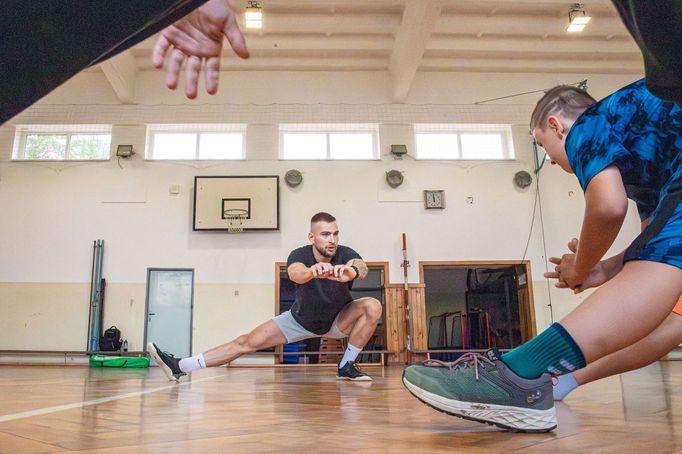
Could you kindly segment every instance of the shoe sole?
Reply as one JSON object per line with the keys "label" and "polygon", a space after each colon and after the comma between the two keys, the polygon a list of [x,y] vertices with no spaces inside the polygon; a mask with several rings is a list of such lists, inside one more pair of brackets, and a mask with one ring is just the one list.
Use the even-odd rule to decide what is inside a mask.
{"label": "shoe sole", "polygon": [[147,350],[151,357],[154,359],[156,363],[161,369],[170,381],[179,382],[179,379],[173,376],[172,370],[162,361],[153,343],[147,343]]}
{"label": "shoe sole", "polygon": [[534,410],[515,407],[487,404],[483,405],[487,408],[474,408],[474,404],[445,398],[421,389],[410,382],[403,376],[403,383],[409,392],[420,401],[430,407],[446,414],[468,420],[495,426],[512,432],[539,433],[549,432],[557,427],[555,407],[548,410]]}
{"label": "shoe sole", "polygon": [[336,375],[337,380],[355,381],[359,381],[370,382],[374,380],[371,377],[367,376],[355,378],[340,376]]}

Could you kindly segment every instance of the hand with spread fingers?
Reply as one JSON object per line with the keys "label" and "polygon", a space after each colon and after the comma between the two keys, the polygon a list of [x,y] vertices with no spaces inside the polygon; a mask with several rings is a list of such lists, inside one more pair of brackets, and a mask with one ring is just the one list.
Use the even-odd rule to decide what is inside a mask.
{"label": "hand with spread fingers", "polygon": [[163,30],[153,49],[152,62],[157,69],[162,68],[165,57],[168,56],[166,84],[169,89],[176,89],[184,62],[185,94],[190,99],[196,98],[198,91],[198,82],[203,62],[206,91],[210,94],[216,94],[218,87],[220,60],[225,36],[235,53],[242,58],[248,58],[249,54],[244,38],[236,21],[235,17],[226,0],[211,0]]}

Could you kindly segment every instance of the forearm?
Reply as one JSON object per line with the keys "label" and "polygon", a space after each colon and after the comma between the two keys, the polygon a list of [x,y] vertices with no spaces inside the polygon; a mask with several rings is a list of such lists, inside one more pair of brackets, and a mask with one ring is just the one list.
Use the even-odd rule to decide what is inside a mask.
{"label": "forearm", "polygon": [[625,251],[623,251],[616,255],[602,261],[602,267],[605,274],[609,280],[621,271],[623,267],[623,260]]}
{"label": "forearm", "polygon": [[346,265],[354,267],[358,270],[358,274],[356,278],[361,280],[365,278],[367,276],[368,272],[368,267],[365,262],[361,259],[351,259]]}
{"label": "forearm", "polygon": [[304,284],[313,279],[314,277],[311,269],[303,265],[294,267],[290,267],[288,271],[289,279],[298,284]]}
{"label": "forearm", "polygon": [[[575,266],[576,272],[579,276],[584,277],[597,265],[613,243],[622,225],[622,219],[612,216],[604,216],[594,212],[590,212],[588,208],[586,212],[580,235],[580,247],[576,256]],[[619,256],[622,265],[622,253],[604,261],[604,265],[608,268],[608,274],[614,276],[620,270],[616,262]],[[614,271],[613,275],[609,273]]]}
{"label": "forearm", "polygon": [[586,207],[575,264],[575,273],[580,277],[584,278],[600,261],[615,240],[621,228],[627,213],[627,197],[619,170],[614,166],[610,166],[595,176],[589,184],[585,193]]}

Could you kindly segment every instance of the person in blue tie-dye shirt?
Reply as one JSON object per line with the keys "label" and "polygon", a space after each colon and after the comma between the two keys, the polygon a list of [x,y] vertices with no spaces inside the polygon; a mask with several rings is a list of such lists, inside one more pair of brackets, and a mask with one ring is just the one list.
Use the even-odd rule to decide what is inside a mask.
{"label": "person in blue tie-dye shirt", "polygon": [[[557,288],[573,288],[577,292],[599,285],[614,278],[611,290],[603,299],[600,292],[594,294],[597,301],[603,300],[604,310],[593,312],[605,315],[598,320],[587,306],[582,309],[585,330],[597,329],[596,338],[604,338],[600,326],[605,325],[613,332],[615,345],[625,343],[626,347],[598,359],[585,368],[559,377],[554,393],[555,399],[560,400],[578,386],[608,376],[642,367],[660,358],[682,342],[682,298],[678,299],[680,282],[679,271],[682,266],[682,143],[682,109],[672,103],[661,100],[648,91],[643,79],[620,90],[597,103],[586,93],[572,87],[558,87],[548,92],[538,104],[531,120],[531,128],[539,145],[543,146],[552,160],[569,173],[575,173],[586,195],[587,205],[582,237],[584,242],[574,239],[569,242],[570,254],[550,259],[557,267],[545,277],[558,279]],[[585,275],[585,271],[612,242],[623,213],[623,192],[636,203],[644,228],[642,234],[622,253],[598,263]],[[634,284],[634,296],[626,295],[629,287],[618,288],[620,279],[614,279],[627,267],[642,268],[637,273],[629,273]],[[607,218],[604,231],[590,214],[601,211]],[[657,284],[661,278],[655,274],[660,270],[672,273],[672,282]],[[613,314],[624,312],[629,323],[621,325]],[[644,328],[639,322],[640,313],[644,321],[653,320]],[[667,318],[656,327],[656,321],[667,314]],[[586,244],[597,247],[588,252]],[[598,193],[612,191],[612,196]],[[598,239],[588,243],[591,236]],[[628,335],[636,327],[636,334]]]}
{"label": "person in blue tie-dye shirt", "polygon": [[[676,103],[655,97],[648,89],[644,80],[640,80],[597,102],[586,92],[570,86],[556,87],[545,94],[534,109],[530,126],[536,141],[563,170],[576,175],[585,193],[585,211],[580,236],[569,243],[570,253],[550,260],[557,266],[545,277],[558,279],[558,286],[579,292],[591,287],[599,287],[575,310],[528,342],[502,355],[493,348],[483,355],[469,353],[451,364],[433,362],[404,369],[403,382],[413,396],[447,413],[517,431],[542,432],[556,428],[556,414],[552,402],[551,375],[565,376],[596,368],[597,373],[613,373],[604,363],[632,368],[629,355],[659,351],[669,347],[682,326],[679,315],[672,313],[682,292],[682,110]],[[645,226],[642,232],[624,252],[602,261],[621,229],[628,209],[628,198],[635,202]]]}

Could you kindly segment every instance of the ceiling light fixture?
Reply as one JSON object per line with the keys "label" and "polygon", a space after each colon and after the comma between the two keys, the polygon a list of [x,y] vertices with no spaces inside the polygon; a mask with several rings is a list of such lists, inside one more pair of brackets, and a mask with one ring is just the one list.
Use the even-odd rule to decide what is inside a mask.
{"label": "ceiling light fixture", "polygon": [[250,0],[247,2],[247,6],[245,10],[245,24],[246,28],[251,29],[262,29],[262,5],[260,1]]}
{"label": "ceiling light fixture", "polygon": [[591,17],[586,14],[583,3],[576,3],[571,5],[569,9],[569,25],[566,30],[568,32],[579,32],[583,31],[585,27],[590,21]]}

